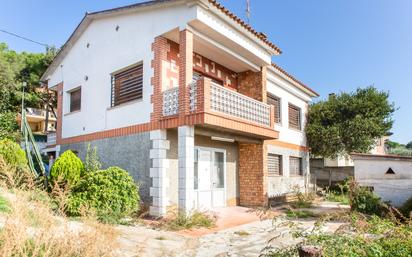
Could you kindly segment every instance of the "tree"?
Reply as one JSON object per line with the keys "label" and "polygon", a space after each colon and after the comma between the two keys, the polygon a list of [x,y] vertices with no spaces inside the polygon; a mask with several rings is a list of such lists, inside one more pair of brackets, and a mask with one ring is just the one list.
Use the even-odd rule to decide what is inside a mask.
{"label": "tree", "polygon": [[46,89],[41,89],[40,78],[50,64],[57,52],[56,48],[48,48],[45,53],[29,53],[25,52],[19,53],[9,49],[5,43],[0,43],[0,138],[7,138],[16,139],[16,132],[18,128],[16,120],[16,116],[21,107],[22,89],[22,81],[27,82],[25,98],[26,106],[41,108],[48,105],[54,113],[53,105],[55,107],[55,97]]}
{"label": "tree", "polygon": [[410,142],[406,144],[406,148],[408,149],[412,149],[412,141],[410,141]]}
{"label": "tree", "polygon": [[359,152],[364,153],[370,151],[375,144],[375,140],[387,134],[392,127],[393,122],[392,115],[395,110],[394,104],[389,102],[389,94],[378,90],[372,86],[363,89],[359,88],[354,92],[332,95],[326,100],[312,104],[309,109],[306,130],[308,144],[313,154],[320,156],[333,158],[341,154],[348,154],[352,152]]}

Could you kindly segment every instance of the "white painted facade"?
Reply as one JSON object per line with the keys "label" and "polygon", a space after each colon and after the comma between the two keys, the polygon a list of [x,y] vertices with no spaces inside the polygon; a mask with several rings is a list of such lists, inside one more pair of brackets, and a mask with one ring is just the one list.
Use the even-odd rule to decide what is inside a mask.
{"label": "white painted facade", "polygon": [[[354,172],[355,179],[360,185],[364,186],[373,187],[375,193],[382,198],[383,201],[389,201],[396,206],[401,206],[408,198],[412,197],[412,158],[391,156],[373,155],[352,155],[355,167]],[[395,174],[387,174],[388,168],[391,168]]]}

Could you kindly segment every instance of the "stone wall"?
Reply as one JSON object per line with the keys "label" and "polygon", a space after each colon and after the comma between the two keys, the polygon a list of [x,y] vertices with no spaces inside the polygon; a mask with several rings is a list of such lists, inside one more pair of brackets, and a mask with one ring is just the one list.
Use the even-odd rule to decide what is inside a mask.
{"label": "stone wall", "polygon": [[101,168],[107,168],[111,166],[118,166],[128,171],[132,176],[137,184],[139,184],[139,189],[140,195],[143,201],[148,203],[152,202],[149,196],[149,189],[151,185],[151,179],[149,175],[150,167],[150,161],[149,154],[151,145],[150,144],[149,132],[135,134],[122,137],[116,137],[97,140],[93,141],[61,145],[61,153],[68,150],[76,151],[79,157],[84,161],[85,159],[88,144],[90,143],[91,147],[97,147],[97,152],[103,167]]}

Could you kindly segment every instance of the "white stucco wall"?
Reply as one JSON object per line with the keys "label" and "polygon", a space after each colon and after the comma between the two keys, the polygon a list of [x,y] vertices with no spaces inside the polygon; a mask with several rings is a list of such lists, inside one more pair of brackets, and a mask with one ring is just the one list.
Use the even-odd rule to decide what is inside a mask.
{"label": "white stucco wall", "polygon": [[[360,185],[365,186],[370,186],[374,188],[374,192],[378,195],[385,201],[390,201],[393,205],[398,206],[402,205],[408,198],[412,197],[412,159],[401,158],[365,157],[354,157],[354,163],[355,167],[354,172],[355,180],[359,182]],[[385,174],[390,167],[396,174]]]}
{"label": "white stucco wall", "polygon": [[[308,109],[308,103],[311,99],[310,97],[282,78],[270,70],[268,70],[267,79],[267,91],[281,99],[281,123],[275,124],[275,128],[279,133],[279,140],[285,142],[293,144],[298,145],[306,146],[306,137],[304,131],[305,126],[306,122],[306,117]],[[301,109],[302,130],[289,129],[288,108],[289,103],[293,104]]]}
{"label": "white stucco wall", "polygon": [[[153,73],[151,66],[153,55],[151,48],[154,38],[177,27],[185,27],[187,22],[196,17],[195,7],[183,6],[174,6],[164,9],[158,9],[93,20],[62,61],[58,68],[50,75],[49,86],[53,86],[63,81],[64,85],[63,102],[63,119],[62,134],[63,138],[69,137],[149,122],[152,109],[150,98],[152,93],[151,80]],[[111,73],[123,68],[142,61],[143,61],[143,99],[110,109],[111,93]],[[81,111],[69,114],[69,95],[67,91],[82,86]],[[117,32],[115,27],[120,26]],[[87,75],[88,80],[84,81]],[[90,46],[86,47],[89,42]]]}

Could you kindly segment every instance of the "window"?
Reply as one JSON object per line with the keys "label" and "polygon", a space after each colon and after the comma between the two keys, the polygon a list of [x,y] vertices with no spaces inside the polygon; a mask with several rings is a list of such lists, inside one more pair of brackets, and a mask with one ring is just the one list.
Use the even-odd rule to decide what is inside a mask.
{"label": "window", "polygon": [[79,111],[81,108],[81,88],[79,88],[74,90],[73,90],[69,92],[70,96],[70,112],[72,112]]}
{"label": "window", "polygon": [[143,94],[143,62],[137,65],[117,73],[112,75],[112,100],[111,105],[115,106],[135,100],[142,98]]}
{"label": "window", "polygon": [[267,104],[275,106],[274,107],[274,119],[276,123],[280,123],[281,121],[281,102],[280,98],[275,96],[271,94],[268,94],[267,97]]}
{"label": "window", "polygon": [[290,176],[299,176],[303,175],[302,164],[302,158],[294,157],[289,157],[289,162]]}
{"label": "window", "polygon": [[268,175],[281,175],[283,174],[282,169],[282,157],[281,155],[271,154],[269,152],[267,161],[268,163]]}
{"label": "window", "polygon": [[288,108],[289,110],[289,128],[298,129],[296,130],[301,130],[301,109],[298,107],[291,104],[290,103]]}

